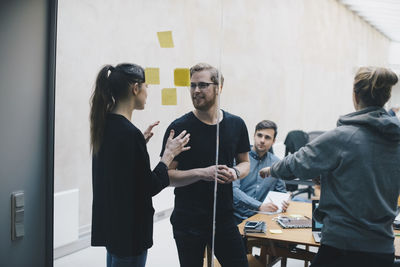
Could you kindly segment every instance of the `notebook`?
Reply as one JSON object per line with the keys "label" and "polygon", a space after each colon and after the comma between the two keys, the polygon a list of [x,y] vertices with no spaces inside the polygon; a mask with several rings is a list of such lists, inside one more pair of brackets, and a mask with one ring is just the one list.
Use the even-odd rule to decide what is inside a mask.
{"label": "notebook", "polygon": [[[321,232],[323,224],[318,222],[315,219],[314,221],[314,216],[312,216],[312,232],[314,239],[316,243],[320,243],[321,238],[322,236]],[[313,200],[312,203],[312,213],[313,215],[316,208],[317,208],[319,204],[319,200]]]}
{"label": "notebook", "polygon": [[285,193],[273,191],[269,191],[266,197],[263,202],[264,203],[271,203],[271,202],[277,206],[278,206],[278,210],[274,212],[259,212],[258,210],[259,213],[268,214],[274,214],[281,213],[282,211],[282,203],[283,201],[287,201],[287,203],[290,199],[291,195],[290,193]]}
{"label": "notebook", "polygon": [[277,219],[278,225],[279,223],[281,227],[286,229],[289,228],[311,228],[311,219],[305,216],[295,217],[285,216],[281,216]]}

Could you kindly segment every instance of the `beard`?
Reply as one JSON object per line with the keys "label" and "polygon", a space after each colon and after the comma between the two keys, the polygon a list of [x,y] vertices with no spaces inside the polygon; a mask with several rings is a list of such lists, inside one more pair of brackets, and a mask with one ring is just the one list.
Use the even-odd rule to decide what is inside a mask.
{"label": "beard", "polygon": [[202,111],[206,111],[210,109],[211,107],[215,105],[217,99],[217,95],[213,97],[215,98],[208,100],[204,97],[197,95],[198,96],[193,96],[192,99],[193,106],[197,109]]}
{"label": "beard", "polygon": [[[218,89],[215,85],[213,89],[213,93],[211,96],[208,94],[204,92],[196,93],[197,94],[192,93],[191,95],[193,106],[197,109],[202,111],[206,111],[210,109],[213,105],[214,106],[217,101],[218,95]],[[208,97],[206,96],[209,95]]]}

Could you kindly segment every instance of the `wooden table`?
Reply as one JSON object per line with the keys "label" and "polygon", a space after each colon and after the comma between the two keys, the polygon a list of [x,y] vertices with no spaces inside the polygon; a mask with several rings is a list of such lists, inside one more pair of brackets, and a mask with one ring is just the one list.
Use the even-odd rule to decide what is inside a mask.
{"label": "wooden table", "polygon": [[[245,221],[251,220],[256,221],[264,221],[267,225],[267,229],[266,233],[250,233],[246,234],[250,246],[255,245],[262,247],[260,258],[260,260],[264,266],[271,266],[276,263],[275,259],[280,257],[281,261],[281,266],[286,266],[286,258],[292,258],[306,261],[304,266],[308,266],[308,262],[312,260],[316,253],[308,251],[310,246],[319,247],[320,244],[314,241],[311,228],[301,229],[283,229],[274,219],[279,215],[274,215],[256,214],[243,222],[238,226],[242,235],[244,235],[243,229],[244,227]],[[312,214],[312,208],[311,203],[295,202],[290,202],[288,210],[280,215],[291,215],[296,214],[306,216],[311,218]],[[395,254],[396,258],[400,258],[400,237],[396,236],[395,243]],[[271,229],[277,229],[282,230],[282,234],[273,234],[268,231]],[[295,248],[295,245],[304,245],[306,249],[301,249]],[[394,233],[400,233],[397,229]]]}

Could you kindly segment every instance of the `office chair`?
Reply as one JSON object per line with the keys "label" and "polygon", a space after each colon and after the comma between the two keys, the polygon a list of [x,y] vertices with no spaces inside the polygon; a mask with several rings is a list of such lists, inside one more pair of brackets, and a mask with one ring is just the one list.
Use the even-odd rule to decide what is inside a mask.
{"label": "office chair", "polygon": [[308,132],[308,134],[309,138],[308,143],[315,139],[317,137],[324,133],[324,131],[310,131],[312,132]]}
{"label": "office chair", "polygon": [[[292,154],[299,150],[302,147],[313,140],[325,131],[312,131],[307,133],[301,130],[295,130],[289,132],[286,138],[284,143],[286,147],[285,155],[286,157],[289,153]],[[299,189],[297,184],[287,184],[286,187],[287,190],[293,192],[292,197],[304,193],[308,193],[308,198],[309,200],[313,194],[314,196],[314,189],[310,184],[307,188]]]}
{"label": "office chair", "polygon": [[[285,139],[284,143],[286,147],[285,152],[285,156],[292,154],[299,150],[302,147],[307,144],[309,138],[307,133],[301,130],[293,130],[288,133]],[[289,191],[293,192],[299,189],[297,184],[286,184],[286,190]]]}

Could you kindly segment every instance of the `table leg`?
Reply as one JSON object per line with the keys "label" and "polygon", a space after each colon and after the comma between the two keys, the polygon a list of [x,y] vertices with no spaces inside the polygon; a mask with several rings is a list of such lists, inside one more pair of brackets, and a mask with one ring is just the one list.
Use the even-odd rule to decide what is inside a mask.
{"label": "table leg", "polygon": [[[269,240],[268,243],[268,248],[264,246],[263,245],[264,250],[263,257],[267,261],[264,263],[266,267],[271,267],[275,265],[278,261],[282,260],[281,265],[282,267],[286,267],[286,258],[280,257],[276,255],[278,255],[276,249],[275,244],[273,241]],[[262,254],[260,252],[260,258]]]}
{"label": "table leg", "polygon": [[[308,261],[305,260],[304,263],[304,267],[308,267]],[[310,246],[306,245],[305,250],[308,251],[309,251],[309,247]]]}
{"label": "table leg", "polygon": [[287,258],[286,257],[282,257],[281,260],[281,267],[286,267],[287,265]]}
{"label": "table leg", "polygon": [[264,265],[267,264],[268,259],[267,248],[265,246],[261,246],[260,251],[260,260]]}

